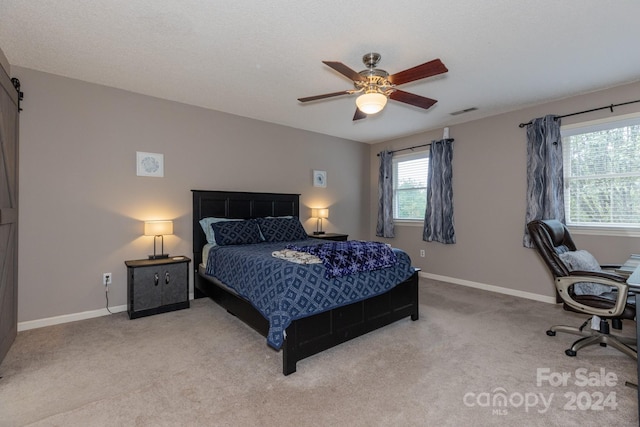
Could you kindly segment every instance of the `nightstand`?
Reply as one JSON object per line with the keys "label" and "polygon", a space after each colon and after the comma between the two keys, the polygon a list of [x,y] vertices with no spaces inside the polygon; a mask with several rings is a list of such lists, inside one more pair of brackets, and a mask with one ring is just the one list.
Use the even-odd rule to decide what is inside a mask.
{"label": "nightstand", "polygon": [[336,241],[347,241],[348,239],[348,235],[346,234],[332,233],[324,233],[326,234],[321,234],[317,235],[313,234],[309,234],[309,237],[327,240]]}
{"label": "nightstand", "polygon": [[130,319],[182,309],[189,308],[188,288],[189,284],[189,267],[190,259],[183,256],[177,256],[160,259],[145,259],[124,261],[127,268],[127,309]]}

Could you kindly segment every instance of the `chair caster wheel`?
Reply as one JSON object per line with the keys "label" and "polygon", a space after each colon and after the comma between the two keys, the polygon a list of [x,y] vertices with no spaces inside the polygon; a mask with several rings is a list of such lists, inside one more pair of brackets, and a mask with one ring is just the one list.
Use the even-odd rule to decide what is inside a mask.
{"label": "chair caster wheel", "polygon": [[547,330],[546,333],[549,336],[556,336],[556,332],[551,330]]}
{"label": "chair caster wheel", "polygon": [[571,357],[575,357],[577,354],[577,352],[571,349],[567,349],[565,352],[566,355]]}

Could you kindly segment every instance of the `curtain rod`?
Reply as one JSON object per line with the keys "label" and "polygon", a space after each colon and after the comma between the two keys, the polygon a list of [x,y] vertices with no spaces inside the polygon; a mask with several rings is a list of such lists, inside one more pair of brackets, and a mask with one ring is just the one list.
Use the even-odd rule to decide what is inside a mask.
{"label": "curtain rod", "polygon": [[[428,143],[420,145],[404,148],[390,151],[390,153],[394,153],[407,150],[412,150],[416,148],[419,148],[429,146],[431,145],[431,143]],[[379,157],[380,155],[378,152],[377,156]]]}
{"label": "curtain rod", "polygon": [[[404,148],[399,149],[390,151],[390,153],[394,153],[402,151],[410,150],[414,150],[415,148],[419,148],[423,147],[430,146],[433,144],[431,143],[425,143],[427,144],[418,145],[410,147]],[[453,141],[453,138],[444,138],[445,140],[449,140]],[[380,155],[378,152],[377,156],[379,157]]]}
{"label": "curtain rod", "polygon": [[[636,101],[631,101],[623,103],[615,104],[583,111],[557,116],[557,118],[562,118],[582,114],[601,110],[606,109],[610,109],[613,114],[613,108],[617,107],[631,104],[640,102],[640,100],[634,100]],[[530,121],[527,123],[520,123],[518,127],[522,128],[533,123]]]}

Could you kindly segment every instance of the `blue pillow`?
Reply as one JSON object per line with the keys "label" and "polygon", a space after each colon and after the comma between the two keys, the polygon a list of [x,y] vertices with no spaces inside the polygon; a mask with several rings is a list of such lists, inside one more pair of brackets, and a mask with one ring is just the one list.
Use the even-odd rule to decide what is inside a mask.
{"label": "blue pillow", "polygon": [[292,217],[288,218],[282,217],[270,217],[268,218],[259,218],[256,220],[264,237],[265,241],[270,242],[276,242],[289,241],[304,240],[309,237],[297,217]]}
{"label": "blue pillow", "polygon": [[235,245],[260,243],[262,239],[260,235],[260,231],[256,222],[252,220],[245,220],[243,221],[238,221],[216,222],[211,225],[215,235],[216,243],[221,246],[228,245]]}
{"label": "blue pillow", "polygon": [[208,243],[215,246],[216,244],[215,235],[212,226],[212,224],[219,222],[238,221],[243,221],[240,219],[234,219],[218,217],[207,217],[200,220],[199,222],[205,234],[207,242]]}

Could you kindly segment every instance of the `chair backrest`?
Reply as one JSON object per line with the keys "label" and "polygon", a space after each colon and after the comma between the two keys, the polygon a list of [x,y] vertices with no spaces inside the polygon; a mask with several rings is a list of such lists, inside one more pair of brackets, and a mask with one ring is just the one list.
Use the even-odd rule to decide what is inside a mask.
{"label": "chair backrest", "polygon": [[568,251],[575,251],[576,247],[566,226],[556,219],[549,220],[534,220],[527,224],[527,226],[531,239],[542,258],[550,270],[554,277],[563,277],[569,275],[569,271],[562,260],[560,259],[559,255]]}

